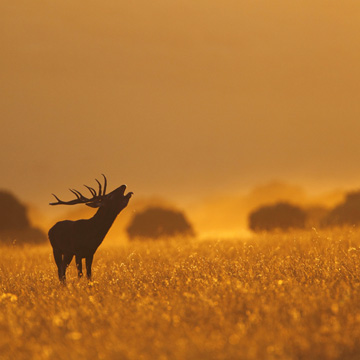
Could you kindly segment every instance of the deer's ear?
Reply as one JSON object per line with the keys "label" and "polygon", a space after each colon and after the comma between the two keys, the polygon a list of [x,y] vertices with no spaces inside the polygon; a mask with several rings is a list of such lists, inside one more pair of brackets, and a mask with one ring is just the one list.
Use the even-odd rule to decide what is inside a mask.
{"label": "deer's ear", "polygon": [[93,208],[97,208],[101,206],[101,204],[97,203],[86,203],[86,205]]}
{"label": "deer's ear", "polygon": [[98,199],[97,201],[93,201],[85,204],[88,206],[94,208],[98,208],[103,206],[104,204],[104,199]]}

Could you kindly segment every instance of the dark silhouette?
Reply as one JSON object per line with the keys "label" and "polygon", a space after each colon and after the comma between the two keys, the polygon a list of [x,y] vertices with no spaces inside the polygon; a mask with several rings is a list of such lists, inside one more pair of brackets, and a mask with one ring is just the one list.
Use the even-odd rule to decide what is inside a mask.
{"label": "dark silhouette", "polygon": [[45,234],[39,229],[33,227],[28,218],[26,206],[21,203],[14,195],[6,191],[0,191],[0,238],[2,242],[9,243],[14,243],[14,241],[19,244],[30,243],[38,243],[46,240]]}
{"label": "dark silhouette", "polygon": [[135,215],[126,230],[130,239],[155,239],[167,237],[172,237],[178,235],[193,236],[194,232],[191,226],[185,217],[183,213],[174,210],[166,209],[159,207],[150,207]]}
{"label": "dark silhouette", "polygon": [[261,207],[252,212],[249,216],[249,225],[250,229],[256,232],[260,231],[283,230],[296,229],[300,229],[305,228],[306,220],[306,213],[299,207],[283,202],[275,204]]}
{"label": "dark silhouette", "polygon": [[105,176],[103,175],[105,183],[103,193],[100,182],[96,180],[99,185],[99,189],[98,194],[93,188],[86,186],[92,194],[92,198],[87,198],[78,191],[70,189],[77,199],[65,202],[61,200],[53,194],[57,201],[49,205],[66,205],[83,204],[98,209],[96,213],[92,218],[73,221],[67,220],[56,223],[49,231],[49,239],[53,248],[54,257],[58,268],[58,273],[60,281],[65,281],[66,269],[75,255],[75,259],[79,277],[83,276],[82,269],[82,259],[85,258],[86,264],[87,277],[91,279],[91,268],[94,254],[109,230],[117,216],[127,205],[133,193],[130,192],[125,195],[126,186],[122,185],[107,195],[106,190],[107,181]]}
{"label": "dark silhouette", "polygon": [[27,210],[25,206],[18,201],[15,196],[10,193],[5,191],[0,191],[0,209],[1,213],[0,220],[0,230],[25,229],[30,227],[30,223],[27,216]]}
{"label": "dark silhouette", "polygon": [[344,226],[349,225],[351,226],[360,224],[360,191],[356,192],[352,192],[347,194],[344,202],[340,204],[333,208],[323,220],[322,225],[323,227],[340,226]]}

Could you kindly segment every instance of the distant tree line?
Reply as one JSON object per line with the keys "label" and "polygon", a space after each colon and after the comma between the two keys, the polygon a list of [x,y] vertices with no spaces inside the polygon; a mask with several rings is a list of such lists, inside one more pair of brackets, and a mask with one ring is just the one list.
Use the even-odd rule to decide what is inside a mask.
{"label": "distant tree line", "polygon": [[290,229],[305,229],[311,227],[326,228],[330,227],[355,226],[360,224],[360,191],[356,192],[352,192],[347,194],[343,202],[331,209],[327,209],[320,206],[317,206],[304,209],[299,206],[284,202],[279,202],[274,204],[264,205],[256,209],[250,213],[248,218],[249,228],[256,232],[264,231],[281,230],[286,231]]}
{"label": "distant tree line", "polygon": [[[305,208],[286,202],[281,202],[260,206],[249,214],[248,219],[249,228],[255,232],[279,230],[286,231],[291,229],[322,228],[341,226],[353,226],[360,225],[360,191],[347,194],[344,201],[330,210],[320,206],[313,206],[309,208]],[[192,225],[183,212],[174,209],[158,206],[150,206],[135,214],[126,228],[126,232],[130,240],[160,239],[178,237],[192,237],[196,234]],[[47,237],[40,229],[33,227],[27,215],[28,209],[14,195],[7,191],[0,191],[0,243],[39,243],[46,241]]]}

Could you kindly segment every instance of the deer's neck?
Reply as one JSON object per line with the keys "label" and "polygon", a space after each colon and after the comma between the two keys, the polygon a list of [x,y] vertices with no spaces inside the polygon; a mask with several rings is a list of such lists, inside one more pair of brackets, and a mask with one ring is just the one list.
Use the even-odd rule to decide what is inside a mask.
{"label": "deer's neck", "polygon": [[94,230],[100,243],[101,243],[104,238],[111,227],[116,218],[119,213],[118,211],[114,211],[114,210],[110,208],[103,207],[98,209],[98,210],[91,220],[92,221],[94,226]]}

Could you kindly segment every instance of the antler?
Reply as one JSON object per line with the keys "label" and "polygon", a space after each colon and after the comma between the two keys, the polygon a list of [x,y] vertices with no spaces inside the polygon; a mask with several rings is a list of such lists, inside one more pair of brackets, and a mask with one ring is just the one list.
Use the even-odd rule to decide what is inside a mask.
{"label": "antler", "polygon": [[90,192],[92,194],[92,198],[88,198],[83,195],[78,191],[74,189],[69,189],[76,197],[76,199],[69,201],[63,201],[58,198],[55,194],[51,194],[56,198],[57,202],[49,203],[49,205],[71,205],[80,204],[82,203],[88,205],[86,206],[95,207],[99,207],[101,202],[106,196],[107,179],[106,178],[104,174],[101,175],[104,177],[104,189],[102,193],[102,187],[100,182],[96,179],[95,179],[99,186],[99,188],[98,195],[95,189],[86,185],[84,185]]}

